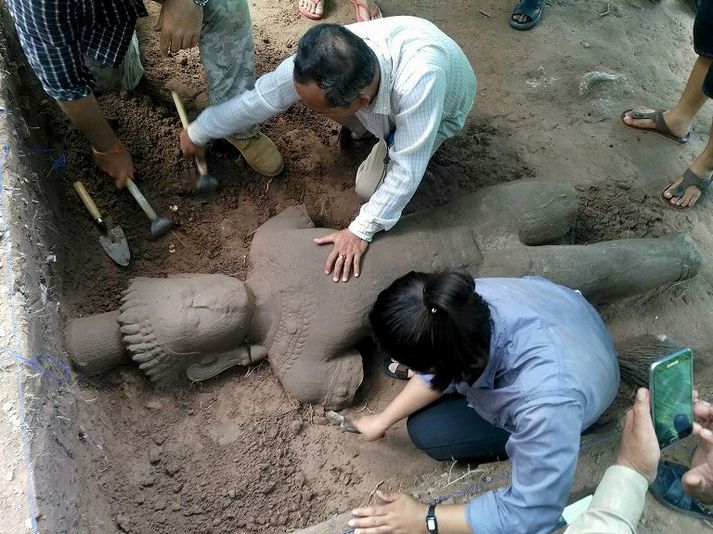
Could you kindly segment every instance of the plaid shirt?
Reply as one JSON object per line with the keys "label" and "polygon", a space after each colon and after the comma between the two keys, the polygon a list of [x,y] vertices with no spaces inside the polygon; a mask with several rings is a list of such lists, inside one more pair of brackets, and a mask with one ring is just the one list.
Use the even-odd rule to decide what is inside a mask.
{"label": "plaid shirt", "polygon": [[114,68],[120,65],[131,41],[137,18],[147,14],[142,0],[7,0],[25,55],[48,95],[57,100],[73,100],[90,95],[94,86],[94,78],[83,60],[87,56],[93,57],[105,66]]}

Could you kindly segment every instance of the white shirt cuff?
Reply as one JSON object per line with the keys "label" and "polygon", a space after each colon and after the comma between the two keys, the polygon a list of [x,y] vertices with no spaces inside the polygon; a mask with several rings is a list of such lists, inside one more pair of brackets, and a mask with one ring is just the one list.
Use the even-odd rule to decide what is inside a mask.
{"label": "white shirt cuff", "polygon": [[627,467],[614,465],[607,469],[598,487],[590,504],[590,509],[595,508],[604,509],[625,520],[633,526],[637,524],[643,511],[646,493],[649,485],[647,480],[639,473]]}
{"label": "white shirt cuff", "polygon": [[349,230],[358,237],[368,242],[372,241],[374,234],[381,230],[383,228],[379,224],[366,220],[359,215],[348,227]]}

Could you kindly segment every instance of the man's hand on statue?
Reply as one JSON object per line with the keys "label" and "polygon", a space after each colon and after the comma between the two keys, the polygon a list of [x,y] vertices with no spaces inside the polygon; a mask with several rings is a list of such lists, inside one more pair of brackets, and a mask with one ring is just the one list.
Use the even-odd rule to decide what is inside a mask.
{"label": "man's hand on statue", "polygon": [[348,281],[352,272],[355,278],[360,276],[361,259],[368,247],[369,243],[355,235],[349,229],[345,229],[314,240],[317,245],[323,245],[332,243],[334,246],[326,261],[324,268],[325,274],[332,275],[333,282],[337,282],[341,279],[344,283]]}
{"label": "man's hand on statue", "polygon": [[622,433],[620,446],[616,459],[616,464],[629,468],[639,473],[647,479],[649,483],[653,482],[657,474],[657,468],[660,456],[660,451],[651,416],[650,407],[650,395],[648,390],[644,388],[639,388],[634,405],[626,414],[625,423]]}
{"label": "man's hand on statue", "polygon": [[349,526],[355,529],[353,534],[427,534],[425,521],[428,510],[428,506],[407,495],[399,494],[386,494],[377,490],[376,495],[386,504],[382,506],[363,507],[353,510],[354,518],[349,521]]}
{"label": "man's hand on statue", "polygon": [[203,18],[203,9],[192,0],[163,0],[159,20],[154,27],[155,31],[160,31],[160,51],[165,54],[191,48],[198,44]]}
{"label": "man's hand on statue", "polygon": [[115,184],[118,189],[122,189],[126,186],[127,178],[134,179],[134,166],[131,154],[122,146],[120,145],[116,148],[106,152],[102,152],[95,150],[93,151],[95,163],[98,167],[115,180]]}
{"label": "man's hand on statue", "polygon": [[352,424],[359,432],[362,438],[367,441],[374,441],[383,438],[388,427],[381,419],[379,413],[374,415],[368,415],[352,422]]}
{"label": "man's hand on statue", "polygon": [[187,131],[183,129],[180,134],[180,144],[182,152],[185,157],[192,157],[196,155],[203,156],[205,152],[205,147],[197,145],[193,143],[188,135]]}
{"label": "man's hand on statue", "polygon": [[694,390],[694,424],[693,433],[696,437],[698,442],[690,463],[691,469],[685,473],[682,479],[682,484],[685,491],[694,498],[706,504],[713,504],[713,405],[698,398],[698,392]]}

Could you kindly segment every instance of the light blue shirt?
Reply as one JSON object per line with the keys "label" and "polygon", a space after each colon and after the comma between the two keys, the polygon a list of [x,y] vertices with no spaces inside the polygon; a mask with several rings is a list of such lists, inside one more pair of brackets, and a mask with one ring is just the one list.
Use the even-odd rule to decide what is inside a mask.
{"label": "light blue shirt", "polygon": [[594,423],[614,399],[619,386],[619,368],[614,348],[606,328],[595,309],[577,292],[538,277],[525,277],[520,279],[506,278],[476,279],[476,291],[489,305],[492,322],[490,359],[483,373],[471,387],[466,382],[454,383],[448,391],[463,394],[479,415],[494,425],[512,433],[505,450],[512,462],[512,482],[510,487],[488,492],[467,503],[466,516],[470,528],[477,534],[547,534],[551,532],[566,504],[578,457],[581,432]]}

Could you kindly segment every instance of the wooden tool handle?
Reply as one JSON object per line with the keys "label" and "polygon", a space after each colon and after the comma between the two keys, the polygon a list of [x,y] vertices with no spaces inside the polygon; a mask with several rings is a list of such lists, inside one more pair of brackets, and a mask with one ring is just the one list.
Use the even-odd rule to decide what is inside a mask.
{"label": "wooden tool handle", "polygon": [[[184,106],[178,94],[174,90],[171,93],[182,124],[185,130],[189,125],[189,120]],[[200,174],[204,175],[208,174],[208,169],[205,154],[196,154],[194,157],[196,165]]]}
{"label": "wooden tool handle", "polygon": [[132,195],[143,210],[149,218],[152,221],[158,218],[157,214],[152,208],[146,199],[135,184],[131,178],[127,178],[127,187]]}
{"label": "wooden tool handle", "polygon": [[187,115],[185,108],[181,100],[179,95],[174,91],[171,92],[173,99],[174,103],[179,115],[182,124],[185,129],[187,129],[190,122]]}
{"label": "wooden tool handle", "polygon": [[95,204],[81,181],[76,181],[72,184],[74,188],[87,210],[88,210],[95,221],[101,224],[102,219],[101,214],[99,210]]}

